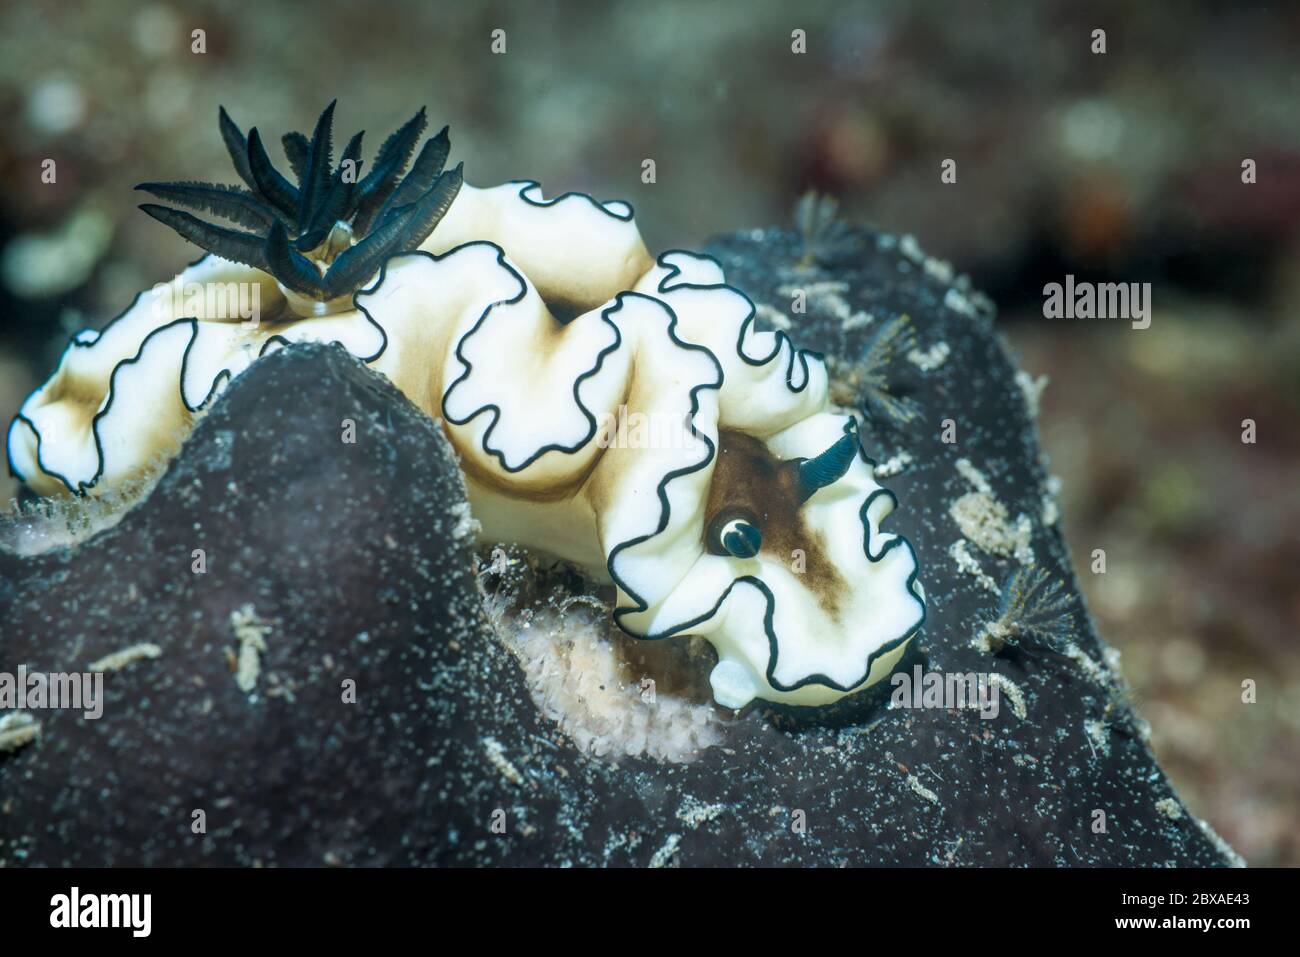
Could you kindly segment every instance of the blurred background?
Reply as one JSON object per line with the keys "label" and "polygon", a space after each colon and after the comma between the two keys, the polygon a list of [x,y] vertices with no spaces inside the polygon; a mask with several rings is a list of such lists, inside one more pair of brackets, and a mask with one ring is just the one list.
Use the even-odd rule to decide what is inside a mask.
{"label": "blurred background", "polygon": [[[309,130],[321,108],[338,96],[337,132],[367,128],[367,153],[422,104],[434,127],[451,123],[453,155],[477,186],[525,176],[541,180],[549,196],[571,188],[633,202],[650,249],[697,245],[714,233],[788,222],[793,201],[809,187],[838,195],[845,217],[917,237],[923,247],[971,276],[1000,306],[999,325],[1032,376],[1049,376],[1039,420],[1052,471],[1063,479],[1062,521],[1102,634],[1120,649],[1159,757],[1186,801],[1255,865],[1300,865],[1300,428],[1300,5],[963,2],[499,2],[65,2],[0,4],[0,417],[6,425],[25,395],[48,374],[72,331],[105,323],[143,289],[197,257],[195,250],[135,209],[139,180],[235,180],[215,125],[219,102],[243,128]],[[1069,273],[1080,279],[1154,283],[1154,324],[1138,333],[1121,320],[1044,320],[1041,287]],[[1109,573],[1089,575],[1090,552],[1105,547]],[[1242,445],[1241,419],[1257,421],[1258,444]],[[957,160],[957,184],[940,185],[940,163]],[[1258,704],[1241,704],[1242,679],[1258,682]],[[807,31],[807,54],[790,53],[792,29]],[[1256,160],[1258,183],[1241,184],[1244,158]],[[1107,54],[1090,52],[1095,28],[1107,30]],[[641,183],[642,159],[656,160],[657,183]],[[505,30],[506,54],[489,51],[494,29]],[[44,159],[56,160],[57,182],[41,183]],[[192,30],[203,29],[207,52],[192,53]],[[17,491],[5,476],[0,501]]]}

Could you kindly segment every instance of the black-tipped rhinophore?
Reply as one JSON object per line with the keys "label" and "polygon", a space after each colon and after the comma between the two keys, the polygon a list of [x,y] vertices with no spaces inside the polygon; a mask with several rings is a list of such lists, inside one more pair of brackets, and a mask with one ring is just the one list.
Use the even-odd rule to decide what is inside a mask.
{"label": "black-tipped rhinophore", "polygon": [[797,480],[801,501],[806,501],[819,489],[830,485],[846,474],[858,450],[858,441],[855,433],[845,435],[825,451],[815,457],[801,462],[798,467]]}
{"label": "black-tipped rhinophore", "polygon": [[[443,171],[450,150],[447,127],[425,142],[409,171],[402,177],[426,124],[424,108],[384,141],[367,176],[360,177],[361,133],[354,135],[344,149],[338,168],[332,166],[334,102],[319,117],[311,139],[293,131],[281,139],[298,185],[276,171],[255,128],[246,137],[222,107],[219,111],[220,132],[245,188],[197,182],[143,183],[136,187],[163,200],[219,217],[246,228],[242,231],[214,225],[182,211],[155,204],[142,204],[141,209],[210,253],[270,272],[285,288],[323,302],[346,295],[363,285],[389,257],[414,250],[428,237],[449,208],[463,184],[462,166]],[[307,254],[328,242],[325,254],[317,257],[329,267],[322,275]],[[332,235],[346,237],[350,229],[352,246],[329,239]],[[348,228],[335,234],[339,223]]]}
{"label": "black-tipped rhinophore", "polygon": [[735,557],[745,559],[751,558],[758,554],[762,544],[762,538],[759,529],[751,523],[741,520],[735,520],[725,527],[722,536],[722,545],[728,553]]}

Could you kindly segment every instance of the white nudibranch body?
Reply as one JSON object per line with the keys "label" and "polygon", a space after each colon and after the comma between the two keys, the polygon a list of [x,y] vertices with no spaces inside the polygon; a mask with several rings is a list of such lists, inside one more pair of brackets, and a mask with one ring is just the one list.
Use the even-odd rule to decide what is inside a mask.
{"label": "white nudibranch body", "polygon": [[[710,257],[682,251],[648,255],[627,205],[571,194],[545,201],[535,183],[515,182],[482,190],[466,185],[419,251],[393,256],[345,310],[303,316],[267,272],[209,255],[139,298],[104,330],[75,336],[53,376],[26,401],[8,432],[12,471],[38,494],[92,494],[130,480],[174,450],[202,411],[232,378],[269,350],[304,340],[336,342],[386,376],[423,411],[442,420],[465,473],[472,507],[486,540],[512,541],[556,555],[617,586],[616,622],[629,634],[648,639],[690,634],[706,637],[718,654],[710,680],[717,702],[736,709],[756,698],[797,705],[826,705],[889,674],[925,617],[914,552],[905,539],[880,529],[896,500],[876,482],[851,418],[829,412],[827,372],[819,356],[794,349],[786,335],[754,329],[754,307]],[[257,290],[261,320],[249,323],[226,297],[185,295],[192,287]]]}

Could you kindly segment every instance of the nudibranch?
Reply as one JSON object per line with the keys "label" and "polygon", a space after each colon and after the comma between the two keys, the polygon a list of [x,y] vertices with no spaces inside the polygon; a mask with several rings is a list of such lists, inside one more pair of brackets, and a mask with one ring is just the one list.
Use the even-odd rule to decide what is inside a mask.
{"label": "nudibranch", "polygon": [[[209,252],[170,281],[147,291],[105,328],[75,335],[53,375],[24,404],[8,432],[10,468],[35,493],[92,495],[130,480],[175,450],[198,416],[233,378],[267,352],[304,339],[338,343],[385,376],[443,427],[457,453],[484,540],[516,542],[569,561],[616,590],[616,624],[636,638],[702,635],[717,653],[709,679],[717,702],[734,709],[757,699],[802,706],[826,705],[884,678],[924,621],[925,602],[912,545],[880,527],[897,500],[876,482],[852,416],[831,411],[822,357],[794,348],[786,334],[756,329],[754,305],[708,256],[675,249],[652,258],[643,244],[628,204],[570,192],[548,200],[531,180],[478,189],[443,168],[450,148],[446,130],[427,140],[405,173],[425,124],[423,111],[385,141],[366,175],[360,175],[360,133],[332,163],[332,104],[312,134],[283,137],[297,185],[275,170],[255,129],[246,137],[222,110],[221,131],[244,187],[155,182],[141,187],[163,200],[228,219],[240,229],[217,226],[167,206],[143,208]],[[254,317],[240,303],[259,302]]]}

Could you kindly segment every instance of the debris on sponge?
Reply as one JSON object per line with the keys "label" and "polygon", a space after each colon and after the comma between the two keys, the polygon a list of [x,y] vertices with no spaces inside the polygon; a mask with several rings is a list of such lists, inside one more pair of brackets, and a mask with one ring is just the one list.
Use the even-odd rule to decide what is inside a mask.
{"label": "debris on sponge", "polygon": [[1169,796],[1156,801],[1155,806],[1158,812],[1172,820],[1180,820],[1183,816],[1183,812],[1181,807],[1177,801]]}
{"label": "debris on sponge", "polygon": [[119,671],[133,663],[140,661],[158,658],[162,653],[162,649],[157,644],[149,643],[138,643],[98,659],[87,666],[87,670],[93,673],[98,672]]}
{"label": "debris on sponge", "polygon": [[687,795],[683,800],[676,814],[677,819],[693,829],[715,819],[727,810],[726,805],[719,803],[705,803],[691,795]]}
{"label": "debris on sponge", "polygon": [[669,834],[663,845],[656,851],[649,862],[648,867],[657,869],[670,866],[677,851],[681,838],[678,833]]}
{"label": "debris on sponge", "polygon": [[1109,683],[1112,676],[1106,667],[1089,656],[1076,643],[1072,641],[1065,644],[1061,652],[1075,662],[1088,679],[1099,685],[1105,685]]}
{"label": "debris on sponge", "polygon": [[937,805],[940,801],[937,794],[933,791],[925,787],[914,774],[908,774],[906,781],[909,787],[917,794],[926,800]]}
{"label": "debris on sponge", "polygon": [[1044,491],[1041,498],[1041,522],[1046,528],[1056,525],[1060,520],[1059,497],[1062,486],[1061,478],[1050,474],[1046,479]]}
{"label": "debris on sponge", "polygon": [[874,476],[878,480],[895,476],[904,472],[915,461],[909,452],[901,451],[883,462],[876,464],[873,469]]}
{"label": "debris on sponge", "polygon": [[1084,723],[1084,730],[1089,742],[1090,747],[1094,754],[1108,755],[1111,749],[1109,727],[1103,720],[1087,719]]}
{"label": "debris on sponge", "polygon": [[911,349],[907,354],[907,359],[924,372],[932,371],[943,365],[950,355],[950,347],[946,341],[941,341],[923,351],[918,348]]}
{"label": "debris on sponge", "polygon": [[476,539],[481,530],[481,523],[473,517],[469,502],[464,500],[453,505],[450,510],[455,521],[451,536],[459,541]]}
{"label": "debris on sponge", "polygon": [[482,742],[484,751],[488,761],[501,775],[508,782],[517,786],[524,786],[527,781],[518,769],[505,755],[505,748],[497,739],[490,737],[485,737]]}
{"label": "debris on sponge", "polygon": [[955,563],[959,572],[973,576],[980,587],[996,595],[1001,595],[1000,588],[994,580],[984,572],[977,559],[970,553],[966,541],[962,539],[955,542],[949,547],[949,554]]}
{"label": "debris on sponge", "polygon": [[238,644],[237,661],[235,679],[240,690],[248,695],[255,690],[261,671],[260,655],[268,649],[264,638],[273,630],[271,623],[258,617],[253,605],[249,602],[230,614],[230,625]]}
{"label": "debris on sponge", "polygon": [[1015,380],[1023,395],[1030,418],[1037,419],[1039,414],[1041,396],[1049,382],[1049,377],[1044,374],[1036,378],[1024,370],[1018,370],[1015,375]]}
{"label": "debris on sponge", "polygon": [[965,538],[986,552],[1003,557],[1013,557],[1025,567],[1034,564],[1034,553],[1030,543],[1033,531],[1032,521],[1022,513],[1012,524],[1006,506],[996,498],[986,477],[964,457],[955,463],[959,472],[975,489],[961,496],[950,506],[949,513]]}
{"label": "debris on sponge", "polygon": [[995,673],[989,675],[988,680],[989,685],[998,688],[999,692],[1007,698],[1011,705],[1012,712],[1017,718],[1024,720],[1027,716],[1027,708],[1026,701],[1023,691],[1015,682],[1003,675]]}
{"label": "debris on sponge", "polygon": [[34,741],[40,734],[40,723],[24,711],[15,711],[0,717],[0,752],[14,752]]}

